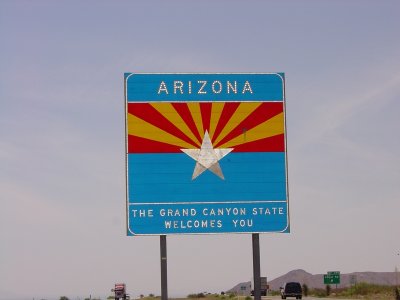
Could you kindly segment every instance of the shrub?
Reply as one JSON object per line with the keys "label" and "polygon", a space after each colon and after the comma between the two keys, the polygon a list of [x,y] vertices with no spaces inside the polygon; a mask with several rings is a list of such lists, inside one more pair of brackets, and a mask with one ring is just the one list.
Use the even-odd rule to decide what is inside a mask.
{"label": "shrub", "polygon": [[384,285],[371,284],[363,282],[361,282],[341,292],[341,295],[346,296],[358,295],[363,296],[371,295],[384,294],[388,294],[386,295],[392,294],[392,287]]}
{"label": "shrub", "polygon": [[314,289],[310,291],[309,294],[311,294],[316,297],[325,297],[326,295],[326,290],[322,289]]}
{"label": "shrub", "polygon": [[303,284],[303,286],[302,287],[304,296],[308,297],[306,296],[308,296],[308,292],[309,290],[307,284]]}
{"label": "shrub", "polygon": [[205,294],[203,293],[199,293],[197,294],[190,294],[186,297],[191,298],[205,298]]}

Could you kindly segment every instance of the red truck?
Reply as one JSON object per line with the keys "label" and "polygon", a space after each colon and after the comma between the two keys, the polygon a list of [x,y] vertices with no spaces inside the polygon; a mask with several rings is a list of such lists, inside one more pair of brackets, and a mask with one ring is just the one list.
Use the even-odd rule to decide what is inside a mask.
{"label": "red truck", "polygon": [[114,289],[110,290],[115,293],[115,298],[116,300],[121,299],[127,300],[131,298],[130,297],[126,292],[126,287],[125,283],[116,283]]}

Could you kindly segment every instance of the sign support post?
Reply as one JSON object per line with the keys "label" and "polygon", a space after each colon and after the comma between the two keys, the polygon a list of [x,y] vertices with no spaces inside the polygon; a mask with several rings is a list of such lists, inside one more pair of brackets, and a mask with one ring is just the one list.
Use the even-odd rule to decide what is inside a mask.
{"label": "sign support post", "polygon": [[261,300],[261,289],[260,268],[260,253],[259,238],[259,234],[257,233],[253,233],[252,236],[253,259],[253,268],[254,288],[254,300]]}
{"label": "sign support post", "polygon": [[167,274],[167,250],[166,239],[166,235],[160,235],[160,251],[161,271],[161,300],[166,300],[168,299],[168,295]]}

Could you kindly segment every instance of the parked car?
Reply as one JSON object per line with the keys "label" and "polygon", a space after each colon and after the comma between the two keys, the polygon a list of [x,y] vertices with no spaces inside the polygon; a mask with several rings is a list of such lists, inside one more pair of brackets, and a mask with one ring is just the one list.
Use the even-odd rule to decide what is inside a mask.
{"label": "parked car", "polygon": [[289,282],[284,285],[285,286],[280,288],[281,292],[281,297],[282,299],[286,299],[288,297],[294,297],[297,299],[302,299],[302,288],[299,282]]}

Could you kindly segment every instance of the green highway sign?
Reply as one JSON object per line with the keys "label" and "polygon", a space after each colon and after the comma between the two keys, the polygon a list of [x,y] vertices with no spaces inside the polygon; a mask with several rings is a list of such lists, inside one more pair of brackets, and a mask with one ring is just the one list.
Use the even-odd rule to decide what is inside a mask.
{"label": "green highway sign", "polygon": [[328,274],[324,275],[324,284],[340,284],[340,272],[338,271],[334,271],[332,272],[328,272]]}

